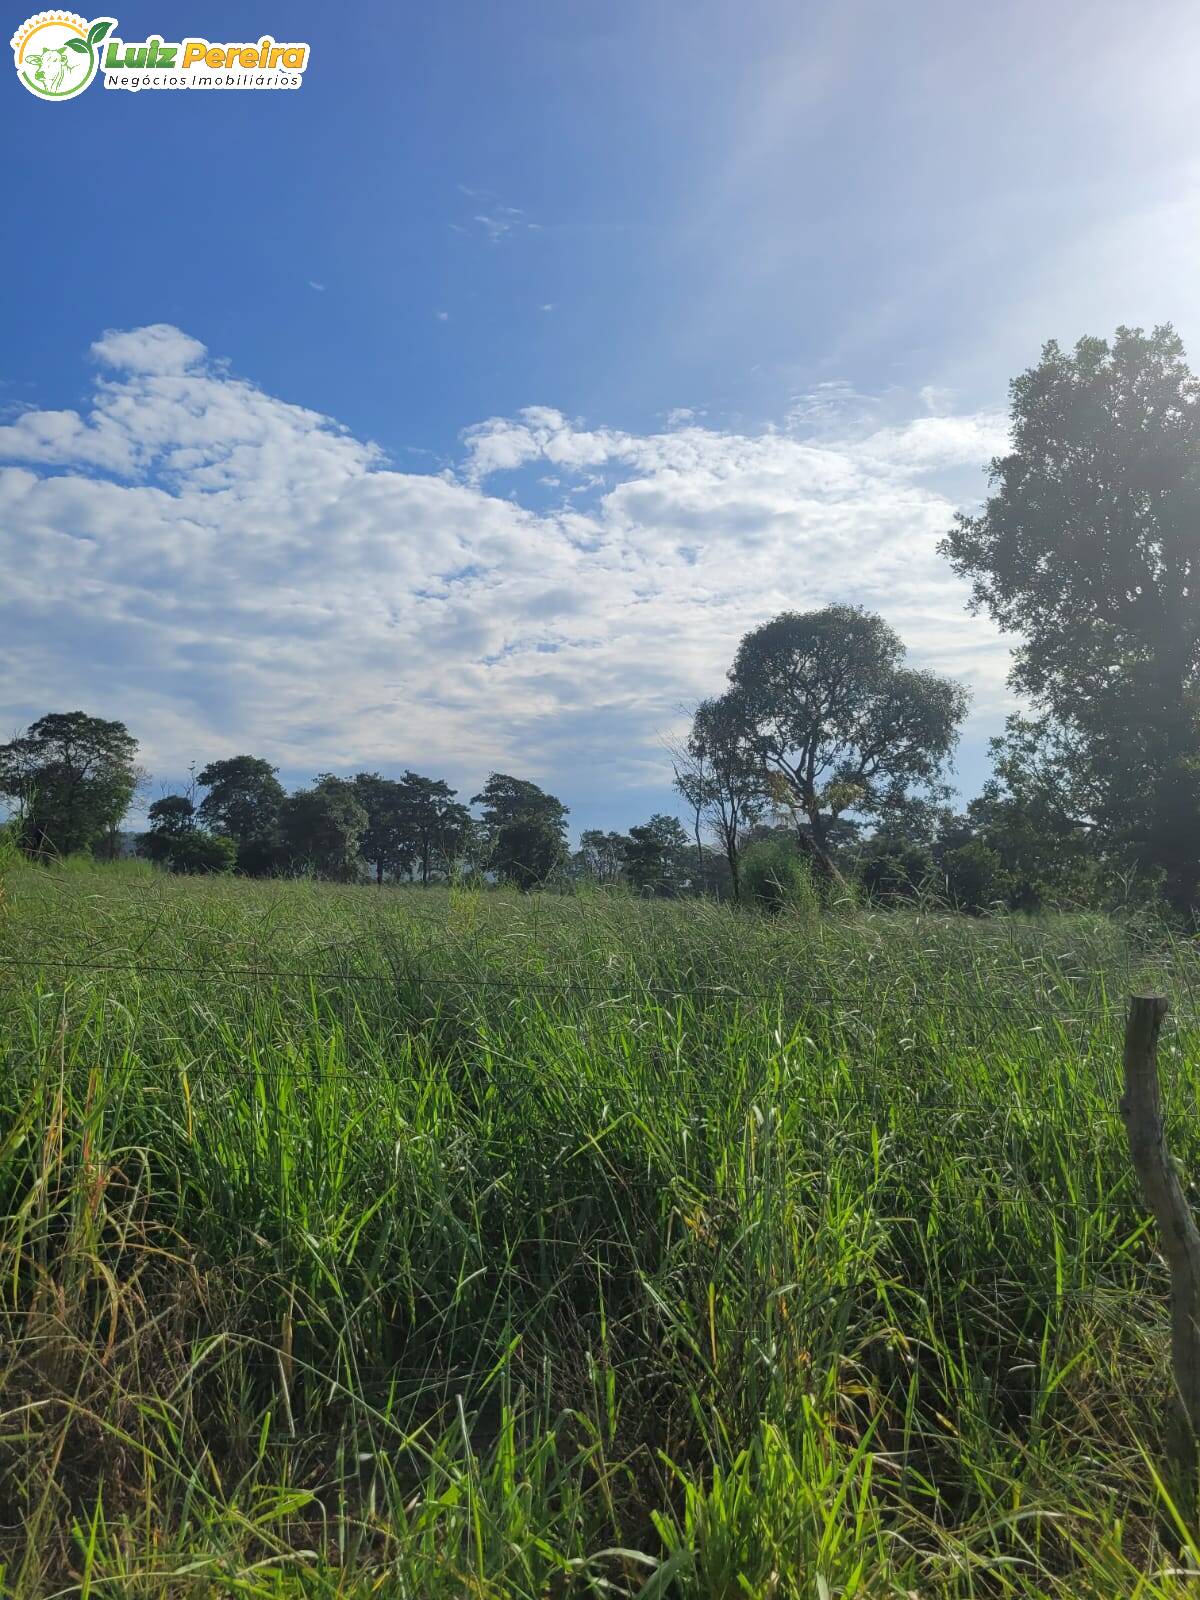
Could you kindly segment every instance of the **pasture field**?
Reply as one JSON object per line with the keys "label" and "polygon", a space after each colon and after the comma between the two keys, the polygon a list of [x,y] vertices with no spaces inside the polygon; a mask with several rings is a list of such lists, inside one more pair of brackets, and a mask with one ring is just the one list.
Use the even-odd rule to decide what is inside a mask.
{"label": "pasture field", "polygon": [[122,866],[7,871],[0,917],[0,1596],[612,1597],[1159,1596],[1191,1594],[1192,1550],[1155,1486],[1167,1376],[1165,1279],[1132,1177],[1117,1109],[1124,998],[1148,978],[1173,998],[1162,1054],[1173,1148],[1199,1174],[1196,956],[1183,942],[1131,934],[1098,917],[986,920],[860,910],[772,920],[701,904],[170,878]]}

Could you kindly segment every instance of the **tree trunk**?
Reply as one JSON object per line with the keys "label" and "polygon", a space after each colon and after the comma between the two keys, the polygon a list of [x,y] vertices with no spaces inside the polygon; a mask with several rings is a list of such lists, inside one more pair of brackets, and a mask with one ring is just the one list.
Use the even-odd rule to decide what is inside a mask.
{"label": "tree trunk", "polygon": [[801,846],[807,853],[818,873],[827,882],[841,888],[845,888],[845,880],[828,849],[824,835],[824,828],[818,813],[809,813],[809,821],[811,830],[810,834],[798,833]]}
{"label": "tree trunk", "polygon": [[740,904],[740,887],[739,854],[736,839],[727,838],[725,852],[731,875],[732,898],[735,904]]}

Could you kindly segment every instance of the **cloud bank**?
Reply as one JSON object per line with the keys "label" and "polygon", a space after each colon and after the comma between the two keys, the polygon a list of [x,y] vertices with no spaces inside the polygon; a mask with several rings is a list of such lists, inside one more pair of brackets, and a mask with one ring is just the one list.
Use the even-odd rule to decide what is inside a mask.
{"label": "cloud bank", "polygon": [[81,708],[126,720],[157,774],[245,748],[293,772],[411,765],[469,783],[496,765],[555,785],[566,795],[664,783],[660,734],[679,723],[679,704],[718,690],[741,633],[777,611],[848,599],[881,611],[910,645],[913,662],[959,675],[975,690],[975,718],[998,722],[1008,653],[987,622],[964,612],[965,591],[934,551],[955,507],[942,475],[980,466],[1005,443],[1001,417],[922,414],[907,423],[804,437],[796,426],[752,435],[698,425],[686,408],[673,413],[668,431],[641,435],[584,426],[543,405],[465,429],[460,468],[437,475],[395,470],[381,451],[327,417],[272,396],[229,372],[181,329],[163,325],[106,333],[90,347],[98,371],[89,410],[28,410],[0,429],[0,653],[7,729],[47,709]]}

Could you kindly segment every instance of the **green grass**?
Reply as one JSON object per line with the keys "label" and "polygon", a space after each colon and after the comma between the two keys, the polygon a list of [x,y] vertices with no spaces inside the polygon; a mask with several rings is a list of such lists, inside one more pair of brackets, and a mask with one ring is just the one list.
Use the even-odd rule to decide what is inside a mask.
{"label": "green grass", "polygon": [[1156,1485],[1167,1380],[1166,1285],[1131,1174],[1117,1111],[1123,998],[1135,982],[1164,986],[1176,1007],[1163,1050],[1173,1148],[1198,1173],[1195,954],[1183,943],[1132,938],[1100,918],[982,921],[911,914],[757,918],[703,905],[168,879],[133,865],[51,872],[8,866],[0,921],[0,1595],[725,1597],[1183,1595],[1196,1557]]}

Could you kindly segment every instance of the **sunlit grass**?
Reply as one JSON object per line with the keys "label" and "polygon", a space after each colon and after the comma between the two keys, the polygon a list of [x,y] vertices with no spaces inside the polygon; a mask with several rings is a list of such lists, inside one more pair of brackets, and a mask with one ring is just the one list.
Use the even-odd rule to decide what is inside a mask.
{"label": "sunlit grass", "polygon": [[1154,1483],[1166,1373],[1165,1286],[1128,1164],[1116,1108],[1123,998],[1135,982],[1165,986],[1176,1006],[1164,1053],[1174,1148],[1200,1171],[1193,952],[1162,937],[1134,939],[1100,918],[982,921],[911,914],[762,919],[702,905],[171,879],[133,867],[38,871],[9,866],[0,917],[0,1594],[502,1596],[1169,1595],[1186,1593],[1190,1556]]}

